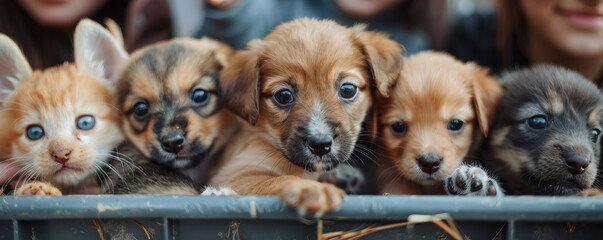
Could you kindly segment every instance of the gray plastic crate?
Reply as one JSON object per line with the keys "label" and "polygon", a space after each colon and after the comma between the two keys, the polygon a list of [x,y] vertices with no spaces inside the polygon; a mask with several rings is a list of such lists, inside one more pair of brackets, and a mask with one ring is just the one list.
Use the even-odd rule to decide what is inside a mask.
{"label": "gray plastic crate", "polygon": [[[95,195],[52,197],[47,196],[19,197],[5,196],[0,198],[0,239],[101,239],[95,223],[100,226],[104,239],[148,239],[147,234],[153,239],[317,239],[319,221],[299,218],[297,213],[273,196],[238,196],[216,197],[190,196],[124,196]],[[364,228],[375,224],[379,225],[405,221],[409,215],[449,213],[458,224],[462,235],[468,239],[603,239],[603,198],[563,197],[454,197],[432,196],[347,196],[342,207],[322,217],[323,233]],[[382,231],[366,236],[361,239],[451,239],[453,238],[433,223],[423,223],[408,227],[401,227]]]}

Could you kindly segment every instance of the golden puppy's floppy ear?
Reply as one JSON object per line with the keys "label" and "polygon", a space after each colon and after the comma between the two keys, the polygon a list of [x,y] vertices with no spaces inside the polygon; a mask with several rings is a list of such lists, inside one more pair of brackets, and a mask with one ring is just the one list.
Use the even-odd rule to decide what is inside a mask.
{"label": "golden puppy's floppy ear", "polygon": [[370,68],[372,76],[374,80],[379,93],[385,97],[389,97],[389,93],[391,89],[396,82],[402,68],[403,60],[403,56],[405,49],[399,44],[393,40],[389,39],[388,35],[376,32],[364,31],[364,25],[354,27],[358,31],[358,37],[363,46],[363,50]]}
{"label": "golden puppy's floppy ear", "polygon": [[32,70],[27,60],[15,42],[7,36],[0,33],[0,100],[4,100],[15,91],[20,82],[28,78],[32,75]]}
{"label": "golden puppy's floppy ear", "polygon": [[248,50],[236,51],[230,60],[230,63],[221,71],[219,80],[222,91],[222,100],[226,106],[230,110],[253,125],[256,123],[259,116],[260,104],[259,93],[260,89],[259,76],[259,57],[255,52]]}
{"label": "golden puppy's floppy ear", "polygon": [[503,89],[502,85],[495,77],[489,76],[489,70],[484,68],[479,67],[473,63],[469,63],[469,67],[473,73],[472,89],[473,93],[473,102],[479,126],[483,134],[487,137],[489,127],[495,119],[496,110],[503,94]]}

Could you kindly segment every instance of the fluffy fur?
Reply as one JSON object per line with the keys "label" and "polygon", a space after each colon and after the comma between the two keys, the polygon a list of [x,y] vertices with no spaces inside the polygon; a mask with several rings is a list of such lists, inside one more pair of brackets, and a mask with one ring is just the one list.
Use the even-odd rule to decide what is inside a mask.
{"label": "fluffy fur", "polygon": [[494,119],[495,110],[502,93],[502,87],[495,78],[489,76],[488,71],[472,63],[463,63],[444,53],[424,52],[411,56],[406,60],[396,85],[390,92],[390,99],[381,98],[376,102],[380,136],[378,145],[379,167],[378,181],[381,193],[408,194],[444,194],[443,181],[462,163],[470,148],[474,134],[481,129],[481,134],[487,135],[489,126]]}
{"label": "fluffy fur", "polygon": [[[101,60],[105,56],[99,56],[99,52],[83,49],[91,46],[87,45],[91,40],[100,44],[100,52],[104,49],[101,43],[110,36],[108,32],[94,30],[88,26],[97,24],[85,19],[76,30],[75,45],[75,64],[66,64],[40,71],[32,71],[28,63],[14,42],[4,35],[0,35],[0,80],[2,87],[2,110],[0,114],[0,122],[4,128],[0,133],[0,151],[3,161],[10,161],[13,165],[21,167],[19,181],[26,182],[34,179],[54,184],[64,192],[69,192],[72,188],[86,184],[96,184],[96,175],[107,163],[112,151],[124,138],[119,129],[120,113],[113,105],[115,67],[111,68]],[[83,117],[95,119],[94,127],[84,130],[78,123]],[[28,138],[28,128],[42,130],[42,136],[38,139]],[[25,185],[19,192],[37,194]],[[117,59],[124,53],[105,52],[100,55],[118,54]],[[46,192],[52,193],[57,191],[52,189]]]}
{"label": "fluffy fur", "polygon": [[[332,21],[322,21],[311,19],[299,19],[278,26],[264,39],[251,42],[248,50],[237,52],[228,67],[223,70],[220,76],[226,106],[246,121],[241,132],[235,136],[225,150],[220,166],[216,170],[210,183],[229,186],[241,194],[279,195],[286,203],[302,212],[307,210],[318,212],[332,210],[342,203],[343,191],[331,184],[315,181],[321,172],[328,171],[349,158],[360,133],[362,124],[372,105],[374,88],[387,97],[389,89],[399,74],[402,62],[402,47],[382,34],[364,31],[363,27],[346,28]],[[282,102],[276,98],[285,92],[289,93]],[[348,90],[344,98],[341,88]]]}
{"label": "fluffy fur", "polygon": [[492,128],[490,137],[487,141],[483,155],[486,165],[500,177],[507,191],[512,194],[563,195],[574,194],[592,187],[596,177],[600,148],[599,143],[602,121],[603,99],[596,86],[575,72],[551,66],[537,66],[530,69],[526,69],[510,73],[502,78],[505,89],[498,116]]}

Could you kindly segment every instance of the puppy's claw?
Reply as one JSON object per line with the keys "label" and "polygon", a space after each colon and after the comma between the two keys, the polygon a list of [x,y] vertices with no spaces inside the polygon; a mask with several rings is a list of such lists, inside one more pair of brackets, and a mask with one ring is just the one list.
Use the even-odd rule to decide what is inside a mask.
{"label": "puppy's claw", "polygon": [[495,179],[490,178],[484,170],[479,167],[461,165],[449,176],[448,176],[444,182],[446,192],[450,195],[486,196],[502,196],[503,192]]}
{"label": "puppy's claw", "polygon": [[201,194],[201,195],[206,196],[220,196],[239,195],[234,190],[229,187],[220,187],[216,188],[207,186],[205,189]]}
{"label": "puppy's claw", "polygon": [[36,195],[38,196],[43,195],[47,195],[62,196],[62,192],[57,188],[51,184],[50,183],[42,182],[31,182],[26,184],[21,187],[16,191],[16,195],[23,196],[32,196]]}

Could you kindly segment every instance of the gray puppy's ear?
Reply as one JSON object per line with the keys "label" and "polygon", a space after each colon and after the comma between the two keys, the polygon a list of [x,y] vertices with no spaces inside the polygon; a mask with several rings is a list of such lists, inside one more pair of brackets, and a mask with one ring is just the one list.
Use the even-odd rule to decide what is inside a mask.
{"label": "gray puppy's ear", "polygon": [[4,100],[13,93],[19,84],[24,80],[28,78],[32,75],[32,70],[27,60],[15,42],[7,36],[3,34],[0,34],[0,100]]}
{"label": "gray puppy's ear", "polygon": [[121,33],[112,33],[94,21],[87,19],[83,19],[77,25],[74,36],[74,42],[75,62],[78,69],[89,73],[112,84],[114,84],[119,77],[123,67],[129,56],[124,49],[122,39],[117,40],[116,37],[121,37]]}

